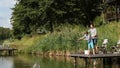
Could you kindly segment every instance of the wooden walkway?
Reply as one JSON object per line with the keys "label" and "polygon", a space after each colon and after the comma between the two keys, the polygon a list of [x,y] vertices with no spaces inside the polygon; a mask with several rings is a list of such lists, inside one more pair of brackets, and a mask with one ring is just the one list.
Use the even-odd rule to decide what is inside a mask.
{"label": "wooden walkway", "polygon": [[6,54],[10,55],[14,55],[14,52],[18,49],[12,48],[0,48],[0,53],[6,52]]}
{"label": "wooden walkway", "polygon": [[111,64],[112,62],[112,58],[120,58],[120,53],[115,54],[111,53],[106,53],[108,54],[97,54],[93,55],[79,54],[69,54],[71,55],[69,56],[74,58],[74,63],[76,66],[77,62],[77,58],[81,58],[85,60],[85,64],[87,67],[88,63],[88,59],[95,59],[99,58],[103,59],[103,65],[105,65],[105,60],[107,57],[110,61]]}
{"label": "wooden walkway", "polygon": [[69,56],[76,58],[74,57],[83,58],[109,58],[116,57],[120,57],[120,53],[116,54],[110,53],[106,54],[98,54],[92,55],[80,54],[72,54]]}

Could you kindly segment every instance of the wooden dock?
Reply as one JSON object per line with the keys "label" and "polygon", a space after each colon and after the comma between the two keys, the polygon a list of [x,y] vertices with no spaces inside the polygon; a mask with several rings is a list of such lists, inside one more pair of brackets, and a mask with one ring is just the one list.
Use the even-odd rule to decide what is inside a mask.
{"label": "wooden dock", "polygon": [[116,54],[110,53],[106,54],[96,54],[94,55],[90,54],[92,55],[80,54],[72,54],[69,56],[76,58],[74,57],[78,58],[76,57],[81,58],[111,58],[116,57],[120,57],[120,53]]}
{"label": "wooden dock", "polygon": [[84,54],[70,54],[70,57],[73,57],[74,59],[75,66],[77,63],[77,58],[81,58],[85,60],[85,64],[87,67],[88,63],[88,59],[98,59],[99,58],[103,60],[103,65],[105,65],[105,59],[109,59],[110,63],[112,63],[112,58],[120,58],[120,53],[115,54],[111,53],[106,53],[108,54],[99,54],[91,55],[93,54],[88,55]]}
{"label": "wooden dock", "polygon": [[0,48],[0,53],[6,52],[7,55],[14,55],[14,52],[18,49],[12,48]]}

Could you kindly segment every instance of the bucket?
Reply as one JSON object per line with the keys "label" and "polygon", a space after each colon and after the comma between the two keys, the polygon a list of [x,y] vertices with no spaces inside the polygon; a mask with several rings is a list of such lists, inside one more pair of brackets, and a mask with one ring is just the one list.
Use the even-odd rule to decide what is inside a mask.
{"label": "bucket", "polygon": [[84,50],[84,54],[89,55],[89,50]]}

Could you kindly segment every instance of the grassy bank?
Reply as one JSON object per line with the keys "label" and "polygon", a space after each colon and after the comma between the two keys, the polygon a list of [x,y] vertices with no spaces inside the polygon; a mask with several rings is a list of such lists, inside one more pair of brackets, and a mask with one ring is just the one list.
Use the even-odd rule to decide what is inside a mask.
{"label": "grassy bank", "polygon": [[[72,52],[80,52],[86,49],[87,49],[86,41],[84,41],[76,42],[77,39],[82,36],[83,32],[86,30],[88,30],[88,28],[84,28],[83,26],[73,25],[63,25],[59,27],[55,29],[56,30],[52,33],[48,33],[45,35],[36,35],[32,37],[24,36],[26,37],[24,37],[20,40],[15,40],[11,42],[10,43],[11,46],[17,48],[21,51],[27,53],[40,53],[59,54],[63,54],[61,55],[66,54]],[[112,23],[111,23],[97,27],[95,28],[97,28],[98,36],[98,45],[101,46],[103,39],[107,38],[109,41],[109,46],[115,45],[114,44],[118,41],[116,40],[120,39],[120,30],[119,32],[120,27],[120,23],[114,23],[116,22]]]}

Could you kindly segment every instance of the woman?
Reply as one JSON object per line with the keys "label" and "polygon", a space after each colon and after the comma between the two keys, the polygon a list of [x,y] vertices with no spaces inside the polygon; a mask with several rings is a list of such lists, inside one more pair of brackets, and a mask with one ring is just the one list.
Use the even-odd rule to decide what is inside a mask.
{"label": "woman", "polygon": [[90,27],[91,28],[87,31],[90,32],[91,37],[93,41],[93,42],[96,52],[98,51],[97,46],[97,31],[93,24],[91,24]]}

